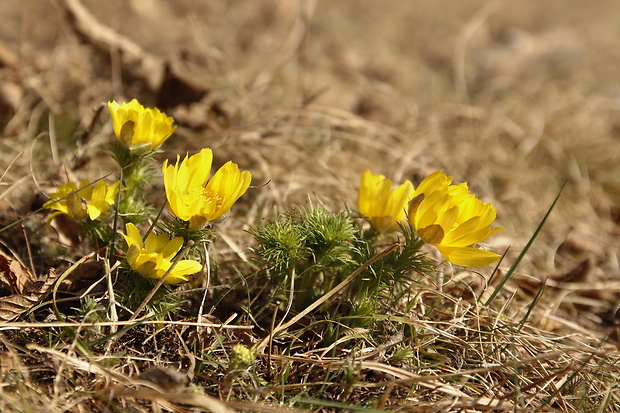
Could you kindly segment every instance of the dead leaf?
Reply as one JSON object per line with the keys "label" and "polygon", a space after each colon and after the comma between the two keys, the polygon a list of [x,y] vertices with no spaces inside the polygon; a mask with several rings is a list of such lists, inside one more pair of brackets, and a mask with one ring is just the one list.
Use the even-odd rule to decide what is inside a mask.
{"label": "dead leaf", "polygon": [[556,258],[555,256],[556,265],[558,265],[562,262],[573,262],[582,261],[587,258],[602,256],[604,252],[600,245],[589,239],[578,235],[572,235],[560,244],[556,251]]}
{"label": "dead leaf", "polygon": [[58,276],[52,267],[49,272],[43,281],[38,280],[24,267],[15,259],[8,256],[4,252],[0,251],[0,296],[0,321],[9,321],[21,315],[40,302],[40,301],[51,289]]}
{"label": "dead leaf", "polygon": [[189,378],[186,374],[172,368],[157,366],[149,368],[138,375],[138,379],[150,382],[158,386],[163,390],[172,392],[175,391],[179,391],[186,387],[189,383]]}
{"label": "dead leaf", "polygon": [[[549,288],[556,289],[561,289],[566,285],[582,284],[591,281],[591,276],[594,270],[597,266],[597,261],[592,258],[588,258],[573,267],[571,270],[564,272],[549,274],[544,277],[547,280],[552,281],[548,283],[539,277],[532,277],[516,279],[516,285],[528,294],[535,294],[545,283]],[[585,295],[589,294],[589,290],[579,290],[579,295]]]}
{"label": "dead leaf", "polygon": [[72,246],[73,248],[77,248],[81,243],[81,228],[79,222],[68,216],[63,214],[59,214],[54,217],[50,225],[55,229],[59,237],[59,241],[63,244]]}
{"label": "dead leaf", "polygon": [[[64,279],[59,287],[59,291],[65,291],[75,293],[79,293],[89,288],[99,279],[104,275],[102,262],[92,259],[90,259],[80,264],[69,276]],[[99,291],[106,288],[104,284],[100,283],[93,292]]]}
{"label": "dead leaf", "polygon": [[596,262],[593,258],[589,258],[584,260],[577,265],[569,271],[562,273],[549,275],[549,278],[554,280],[559,283],[584,283],[590,281],[589,279],[592,272],[596,266]]}

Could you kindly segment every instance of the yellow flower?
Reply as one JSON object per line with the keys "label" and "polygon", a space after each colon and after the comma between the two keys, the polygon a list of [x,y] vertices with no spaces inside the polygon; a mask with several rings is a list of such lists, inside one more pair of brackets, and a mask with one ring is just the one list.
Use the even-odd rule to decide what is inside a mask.
{"label": "yellow flower", "polygon": [[407,181],[395,189],[392,189],[393,185],[392,181],[381,175],[372,175],[368,169],[362,175],[360,182],[360,187],[358,197],[358,208],[360,213],[379,231],[388,231],[398,228],[398,222],[405,220],[407,205],[412,196],[414,189],[410,181]]}
{"label": "yellow flower", "polygon": [[51,200],[44,204],[45,208],[52,209],[56,211],[50,215],[49,221],[59,214],[66,214],[79,221],[84,221],[88,218],[95,220],[109,212],[110,206],[115,203],[119,188],[120,182],[117,182],[111,185],[103,181],[98,181],[93,185],[87,180],[83,180],[80,185],[79,189],[74,183],[70,182],[59,187],[56,192],[50,195]]}
{"label": "yellow flower", "polygon": [[114,132],[124,146],[128,148],[141,148],[146,147],[153,150],[159,147],[164,141],[168,139],[176,128],[173,124],[173,118],[168,116],[156,108],[151,109],[143,107],[135,98],[129,102],[119,105],[116,101],[108,102],[108,106],[113,122]]}
{"label": "yellow flower", "polygon": [[224,165],[209,179],[213,155],[211,150],[207,148],[190,157],[185,157],[179,166],[179,156],[175,166],[169,165],[167,160],[163,163],[164,184],[169,208],[179,219],[189,222],[190,229],[197,230],[204,228],[209,222],[213,222],[227,213],[235,202],[245,193],[251,183],[251,175],[249,171],[241,172],[236,164],[230,161]]}
{"label": "yellow flower", "polygon": [[[172,239],[165,234],[156,234],[151,232],[144,243],[140,233],[134,224],[129,223],[125,225],[127,234],[122,234],[126,241],[128,246],[126,257],[129,264],[132,269],[145,277],[153,279],[161,279],[171,267],[173,259],[182,248],[184,241],[182,237],[176,237]],[[198,262],[194,260],[179,260],[175,266],[167,277],[164,283],[171,284],[178,284],[189,280],[186,276],[199,272],[203,266]]]}
{"label": "yellow flower", "polygon": [[409,204],[408,218],[411,225],[425,242],[435,245],[439,250],[445,259],[457,265],[472,267],[481,267],[495,263],[500,256],[496,254],[472,247],[504,228],[499,227],[491,229],[491,225],[496,218],[496,209],[490,204],[482,202],[470,193],[466,183],[451,185],[452,177],[446,176],[440,170],[430,175],[421,182]]}

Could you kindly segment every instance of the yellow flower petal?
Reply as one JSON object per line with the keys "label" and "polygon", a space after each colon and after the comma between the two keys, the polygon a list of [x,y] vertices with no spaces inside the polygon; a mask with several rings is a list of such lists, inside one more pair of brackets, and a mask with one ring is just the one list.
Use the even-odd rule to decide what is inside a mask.
{"label": "yellow flower petal", "polygon": [[425,178],[419,185],[416,189],[415,195],[418,195],[422,193],[427,194],[433,191],[443,188],[448,188],[448,187],[452,181],[452,177],[447,176],[441,172],[443,170],[438,170]]}
{"label": "yellow flower petal", "polygon": [[165,234],[156,234],[152,231],[147,237],[145,241],[144,248],[154,252],[160,254],[170,241],[170,238]]}
{"label": "yellow flower petal", "polygon": [[173,118],[167,116],[156,108],[146,108],[139,103],[135,98],[131,101],[120,105],[114,101],[107,103],[112,120],[115,134],[119,139],[123,145],[129,148],[142,146],[146,144],[150,145],[150,149],[153,150],[160,146],[163,142],[169,138],[176,128],[173,124]]}
{"label": "yellow flower petal", "polygon": [[217,171],[209,181],[212,159],[212,151],[207,148],[190,157],[185,157],[180,163],[178,156],[176,165],[172,166],[166,160],[162,167],[164,178],[164,183],[169,209],[180,219],[188,222],[191,229],[198,230],[204,228],[209,222],[213,222],[228,213],[233,204],[248,190],[251,180],[251,175],[249,171],[240,172],[238,166],[232,162],[228,162]]}
{"label": "yellow flower petal", "polygon": [[[126,256],[127,261],[132,269],[146,278],[157,279],[161,279],[168,271],[171,267],[175,257],[182,247],[184,240],[178,236],[172,239],[166,234],[158,234],[150,233],[143,245],[141,236],[138,229],[131,222],[125,226],[127,234],[122,234],[128,245]],[[202,266],[199,262],[192,260],[180,260],[170,273],[166,278],[165,283],[170,284],[177,284],[188,280],[187,276],[195,273],[201,270]]]}
{"label": "yellow flower petal", "polygon": [[93,184],[87,180],[83,180],[80,184],[80,189],[73,183],[69,182],[59,187],[56,192],[50,195],[51,200],[44,204],[45,208],[53,209],[59,213],[66,214],[78,221],[93,220],[106,216],[109,211],[111,206],[115,203],[120,182],[110,185],[104,181],[100,180]]}
{"label": "yellow flower petal", "polygon": [[139,231],[135,225],[129,222],[126,226],[126,234],[122,234],[126,241],[129,247],[132,245],[137,245],[141,248],[143,247],[143,243],[142,238]]}
{"label": "yellow flower petal", "polygon": [[471,247],[486,239],[503,228],[490,228],[496,216],[496,211],[494,207],[479,200],[470,192],[466,183],[451,185],[452,178],[445,175],[440,170],[425,178],[415,192],[415,196],[409,204],[409,223],[415,229],[422,240],[435,245],[446,259],[456,265],[475,267],[485,266],[497,261],[499,255]]}
{"label": "yellow flower petal", "polygon": [[493,264],[500,258],[500,255],[483,250],[471,247],[448,247],[440,245],[436,245],[444,258],[454,264],[466,267],[477,268]]}
{"label": "yellow flower petal", "polygon": [[[180,273],[176,272],[176,266],[175,268],[167,277],[165,283],[167,284],[174,285],[186,282],[189,280],[186,276]],[[193,271],[189,274],[193,274],[197,272],[198,271]],[[163,278],[163,273],[162,276]]]}
{"label": "yellow flower petal", "polygon": [[207,183],[210,175],[213,157],[212,150],[208,148],[205,148],[195,155],[189,158],[186,157],[186,163],[181,165],[184,167],[180,169],[184,175],[179,177],[177,182],[184,185],[183,189],[188,190],[192,188],[203,186]]}
{"label": "yellow flower petal", "polygon": [[202,270],[202,266],[199,262],[192,260],[180,260],[177,264],[167,278],[166,281],[169,284],[177,284],[188,280],[187,275],[191,275],[196,273]]}
{"label": "yellow flower petal", "polygon": [[[226,213],[232,206],[246,191],[249,187],[251,180],[251,175],[249,171],[240,172],[238,165],[229,161],[216,172],[205,188],[212,193],[217,194],[221,197],[221,203],[216,203],[215,215],[212,219],[219,217]],[[227,194],[223,198],[220,194]]]}
{"label": "yellow flower petal", "polygon": [[[114,185],[109,185],[105,182],[100,180],[94,185],[87,186],[84,190],[80,191],[81,196],[89,203],[86,206],[90,220],[95,220],[101,216],[107,214],[110,209],[110,205],[113,205],[116,199],[116,196],[120,182],[116,182]],[[84,185],[88,185],[88,180],[82,184]]]}
{"label": "yellow flower petal", "polygon": [[180,237],[176,237],[168,241],[167,244],[162,248],[160,252],[164,259],[172,260],[181,249],[183,246],[184,240]]}
{"label": "yellow flower petal", "polygon": [[138,259],[140,255],[141,249],[140,245],[135,244],[131,244],[128,248],[126,254],[126,258],[128,262],[132,268],[137,268]]}
{"label": "yellow flower petal", "polygon": [[362,175],[360,182],[360,187],[358,195],[358,209],[361,215],[367,218],[371,225],[380,231],[388,231],[398,228],[398,222],[405,220],[406,215],[406,209],[414,191],[413,186],[410,181],[407,181],[393,190],[393,182],[382,175],[374,175],[367,169]]}

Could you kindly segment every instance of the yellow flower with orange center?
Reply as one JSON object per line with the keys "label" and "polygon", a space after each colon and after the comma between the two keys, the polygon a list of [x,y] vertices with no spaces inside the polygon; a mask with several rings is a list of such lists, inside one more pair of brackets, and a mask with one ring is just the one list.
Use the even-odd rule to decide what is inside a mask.
{"label": "yellow flower with orange center", "polygon": [[499,227],[491,229],[491,226],[496,217],[496,210],[491,204],[482,202],[469,192],[467,183],[451,185],[452,177],[447,176],[439,170],[424,179],[414,193],[413,199],[409,202],[408,217],[410,224],[416,231],[421,239],[437,247],[445,259],[457,265],[469,267],[480,267],[492,264],[499,259],[499,255],[473,247],[475,245],[504,228]]}
{"label": "yellow flower with orange center", "polygon": [[380,231],[388,231],[398,228],[398,222],[405,221],[407,205],[413,194],[414,190],[412,183],[408,180],[393,190],[393,184],[391,180],[387,179],[382,175],[374,175],[367,169],[362,175],[360,182],[360,187],[358,195],[358,210],[371,224],[375,228]]}
{"label": "yellow flower with orange center", "polygon": [[[129,223],[125,226],[127,234],[122,234],[125,239],[128,246],[126,257],[127,261],[132,269],[147,278],[156,279],[161,279],[168,271],[171,267],[174,259],[183,246],[184,240],[180,237],[171,238],[165,234],[156,234],[152,232],[148,235],[144,243],[141,234],[134,224]],[[170,284],[178,284],[182,282],[188,281],[187,276],[198,272],[202,269],[202,265],[198,261],[192,260],[179,260],[166,278],[165,283]]]}
{"label": "yellow flower with orange center", "polygon": [[180,163],[178,155],[176,165],[169,165],[167,160],[163,163],[164,184],[169,208],[179,219],[189,222],[190,229],[199,230],[226,215],[232,206],[248,189],[251,181],[251,175],[249,171],[240,172],[239,167],[234,163],[230,161],[224,165],[209,179],[213,157],[211,149],[207,148],[190,157],[186,156]]}
{"label": "yellow flower with orange center", "polygon": [[111,206],[115,203],[119,188],[120,181],[110,185],[106,182],[100,180],[93,184],[87,180],[83,180],[80,184],[79,189],[72,181],[58,187],[57,191],[50,195],[51,200],[44,204],[44,208],[48,208],[56,211],[50,215],[48,221],[51,221],[57,214],[65,214],[79,221],[84,221],[89,218],[95,220],[108,214]]}
{"label": "yellow flower with orange center", "polygon": [[125,147],[139,151],[144,151],[153,150],[157,148],[165,141],[169,138],[176,128],[173,124],[174,120],[156,108],[146,108],[135,99],[119,105],[116,101],[108,102],[109,111],[112,118],[115,135]]}

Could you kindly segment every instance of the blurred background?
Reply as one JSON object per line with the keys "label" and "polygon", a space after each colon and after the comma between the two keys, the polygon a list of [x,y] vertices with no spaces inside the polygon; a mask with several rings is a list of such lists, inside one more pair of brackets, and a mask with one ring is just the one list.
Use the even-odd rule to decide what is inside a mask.
{"label": "blurred background", "polygon": [[457,182],[467,181],[475,194],[498,209],[497,224],[506,228],[484,245],[499,254],[511,246],[506,268],[527,242],[565,183],[564,193],[520,269],[521,276],[539,278],[582,271],[580,280],[606,289],[603,307],[613,308],[617,302],[620,207],[620,10],[614,0],[584,2],[575,0],[437,1],[367,0],[209,0],[3,0],[0,6],[0,140],[1,194],[21,215],[29,212],[31,195],[63,178],[62,164],[80,178],[96,179],[112,171],[106,147],[114,139],[106,108],[97,115],[103,101],[137,99],[146,106],[157,106],[175,118],[180,127],[163,148],[162,160],[211,146],[218,165],[231,159],[254,174],[254,186],[234,212],[239,217],[221,226],[226,242],[220,249],[222,254],[247,247],[245,228],[291,205],[317,200],[333,208],[355,207],[359,177],[366,168],[400,182],[408,178],[417,184],[427,174],[441,168]]}

